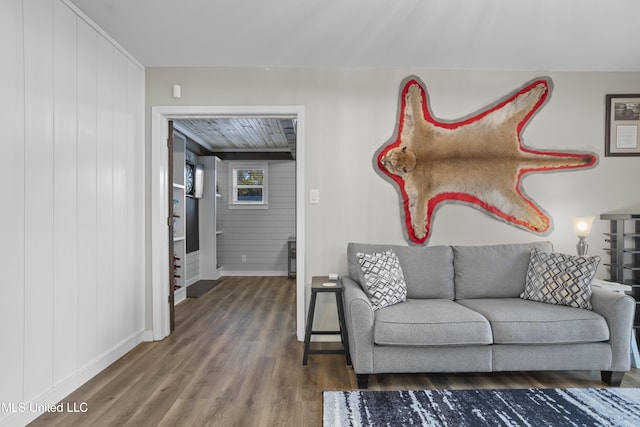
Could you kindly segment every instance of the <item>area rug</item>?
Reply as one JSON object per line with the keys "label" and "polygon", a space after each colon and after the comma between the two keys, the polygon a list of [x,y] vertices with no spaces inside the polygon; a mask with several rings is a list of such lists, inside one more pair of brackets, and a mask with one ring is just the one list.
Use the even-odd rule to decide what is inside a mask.
{"label": "area rug", "polygon": [[385,391],[324,391],[323,396],[323,427],[343,426],[475,426],[634,426],[640,426],[640,389],[626,388],[569,388],[565,389],[512,389]]}
{"label": "area rug", "polygon": [[220,280],[201,280],[187,287],[187,298],[198,298],[202,296],[218,284],[219,284]]}

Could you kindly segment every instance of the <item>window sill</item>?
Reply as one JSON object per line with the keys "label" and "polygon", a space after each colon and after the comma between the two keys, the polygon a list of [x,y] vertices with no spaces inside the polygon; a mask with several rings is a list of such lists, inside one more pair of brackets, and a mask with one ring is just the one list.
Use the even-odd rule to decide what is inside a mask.
{"label": "window sill", "polygon": [[266,204],[254,204],[256,205],[248,204],[228,204],[228,209],[244,209],[249,210],[264,209],[268,209],[268,205]]}

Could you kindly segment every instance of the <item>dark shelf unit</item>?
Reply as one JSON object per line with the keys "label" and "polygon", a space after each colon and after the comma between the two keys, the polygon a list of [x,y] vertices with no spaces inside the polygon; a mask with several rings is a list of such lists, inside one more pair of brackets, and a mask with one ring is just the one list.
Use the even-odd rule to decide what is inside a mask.
{"label": "dark shelf unit", "polygon": [[633,326],[637,337],[640,326],[640,213],[615,212],[601,214],[599,219],[610,221],[610,232],[605,233],[605,241],[609,246],[604,248],[609,255],[609,263],[604,263],[609,269],[609,280],[631,286],[632,290],[630,294],[636,301],[635,317]]}

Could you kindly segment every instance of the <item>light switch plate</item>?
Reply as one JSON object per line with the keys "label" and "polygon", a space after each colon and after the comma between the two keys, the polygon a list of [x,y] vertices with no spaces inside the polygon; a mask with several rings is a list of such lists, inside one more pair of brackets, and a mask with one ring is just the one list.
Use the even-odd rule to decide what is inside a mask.
{"label": "light switch plate", "polygon": [[310,203],[315,204],[319,204],[319,189],[311,189],[310,192]]}

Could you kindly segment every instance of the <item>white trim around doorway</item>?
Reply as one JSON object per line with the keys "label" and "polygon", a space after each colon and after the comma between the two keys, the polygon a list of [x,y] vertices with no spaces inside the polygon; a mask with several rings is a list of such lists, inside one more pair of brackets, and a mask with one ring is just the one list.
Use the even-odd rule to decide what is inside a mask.
{"label": "white trim around doorway", "polygon": [[154,340],[160,340],[170,334],[168,298],[169,293],[168,236],[167,222],[168,214],[168,149],[167,144],[169,120],[190,118],[255,116],[268,117],[293,117],[297,118],[296,175],[296,334],[298,341],[304,340],[305,286],[305,185],[304,178],[305,162],[304,139],[304,106],[154,106],[151,110],[151,163],[150,180],[151,202],[150,208],[151,228],[151,272],[150,276],[151,292],[152,332]]}

